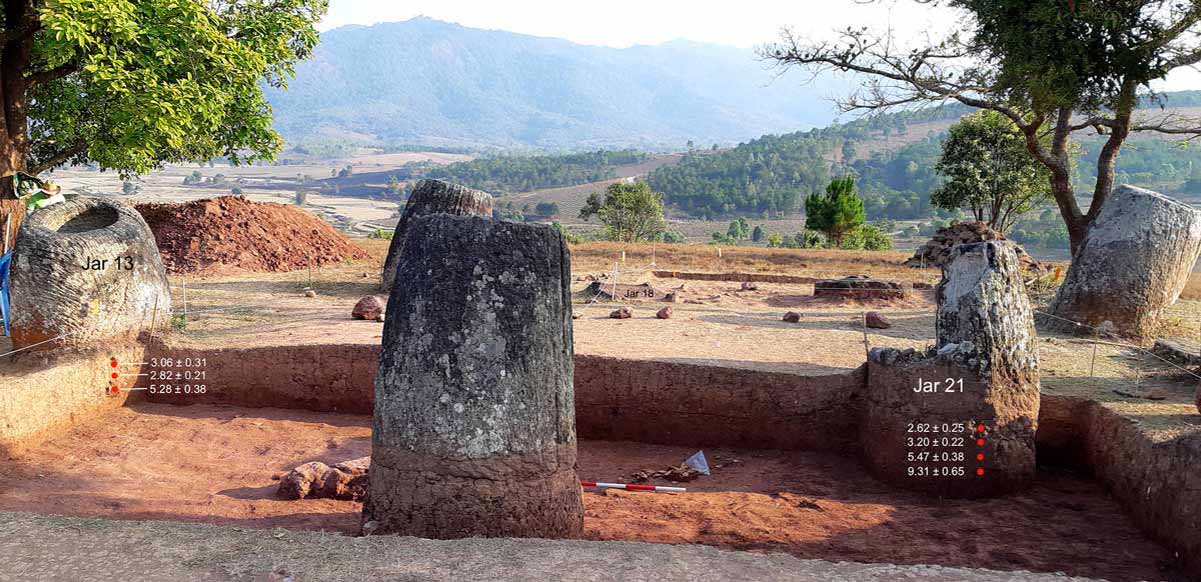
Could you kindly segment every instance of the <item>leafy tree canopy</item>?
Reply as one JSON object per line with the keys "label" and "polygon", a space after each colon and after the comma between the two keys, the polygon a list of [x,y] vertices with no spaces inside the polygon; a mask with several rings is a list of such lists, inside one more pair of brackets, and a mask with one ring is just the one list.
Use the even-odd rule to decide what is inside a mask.
{"label": "leafy tree canopy", "polygon": [[602,199],[599,193],[592,193],[580,213],[580,218],[586,220],[595,214],[605,225],[610,239],[626,242],[635,242],[652,239],[665,231],[664,206],[661,195],[653,191],[647,183],[643,182],[630,183],[619,182],[609,185]]}
{"label": "leafy tree canopy", "polygon": [[836,246],[840,244],[845,236],[866,222],[864,204],[857,194],[854,176],[848,176],[835,179],[827,186],[825,193],[814,193],[807,197],[805,202],[806,218],[806,228],[824,233]]}
{"label": "leafy tree canopy", "polygon": [[271,125],[271,110],[263,94],[263,86],[284,87],[297,61],[308,56],[320,38],[314,26],[328,8],[326,0],[20,0],[6,3],[4,11],[5,39],[2,70],[8,126],[0,147],[7,150],[13,169],[47,170],[67,162],[88,163],[127,173],[144,173],[162,164],[226,157],[236,164],[272,158],[281,144]]}
{"label": "leafy tree canopy", "polygon": [[1029,155],[1024,137],[1013,122],[1001,114],[991,111],[983,111],[966,117],[951,127],[942,145],[942,154],[936,167],[948,180],[932,194],[932,203],[945,210],[969,209],[977,220],[985,222],[993,229],[1004,232],[1022,215],[1041,205],[1050,198],[1049,171]]}

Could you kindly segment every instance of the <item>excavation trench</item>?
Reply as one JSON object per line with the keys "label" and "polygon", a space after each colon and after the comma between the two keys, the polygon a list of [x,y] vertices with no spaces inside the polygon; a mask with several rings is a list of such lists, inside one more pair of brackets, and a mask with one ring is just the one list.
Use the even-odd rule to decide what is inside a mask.
{"label": "excavation trench", "polygon": [[[1118,580],[1185,578],[1169,569],[1196,570],[1201,552],[1201,455],[1195,438],[1161,443],[1146,436],[1135,422],[1094,401],[1043,394],[1038,441],[1042,468],[1031,490],[986,501],[937,500],[894,490],[868,477],[857,462],[861,395],[867,384],[865,367],[825,376],[806,376],[721,367],[576,355],[575,389],[581,479],[618,480],[644,469],[662,469],[703,448],[720,470],[689,484],[688,495],[586,493],[585,535],[591,538],[716,545],[723,548],[789,552],[804,557],[871,562],[922,563],[1047,571]],[[336,462],[370,454],[370,417],[378,347],[354,344],[198,350],[158,344],[144,350],[132,346],[67,358],[54,366],[0,374],[0,445],[13,461],[0,470],[0,509],[137,519],[171,519],[263,527],[356,531],[359,507],[355,502],[311,499],[290,502],[275,498],[273,477],[306,460]],[[109,393],[112,358],[133,364],[190,358],[205,375],[185,384],[205,386],[203,393],[153,394],[143,391]],[[120,375],[120,388],[148,385],[146,377]],[[147,366],[121,366],[122,373],[149,373]]]}

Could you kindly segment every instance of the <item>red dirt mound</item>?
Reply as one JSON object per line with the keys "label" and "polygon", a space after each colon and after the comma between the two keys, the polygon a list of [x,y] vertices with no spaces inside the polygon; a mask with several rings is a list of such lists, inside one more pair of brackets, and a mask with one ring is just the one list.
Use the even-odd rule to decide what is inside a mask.
{"label": "red dirt mound", "polygon": [[242,271],[281,272],[353,259],[368,259],[369,255],[324,221],[295,207],[276,203],[257,203],[240,196],[224,196],[184,203],[149,203],[137,205],[137,209],[147,221],[154,234],[165,266],[172,274],[219,274]]}

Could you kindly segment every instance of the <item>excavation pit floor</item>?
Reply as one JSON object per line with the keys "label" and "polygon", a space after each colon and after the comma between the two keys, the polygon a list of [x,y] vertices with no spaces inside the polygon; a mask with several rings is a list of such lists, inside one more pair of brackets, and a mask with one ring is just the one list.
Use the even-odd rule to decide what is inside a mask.
{"label": "excavation pit floor", "polygon": [[[686,485],[689,493],[585,492],[585,530],[588,539],[704,544],[724,549],[787,553],[800,557],[839,561],[941,565],[1052,572],[1113,580],[1174,580],[1171,552],[1147,539],[1100,486],[1083,476],[1059,469],[1042,469],[1035,485],[1024,493],[991,500],[937,500],[893,490],[867,476],[855,460],[824,453],[705,448],[711,463],[727,465]],[[277,499],[275,476],[312,459],[330,463],[370,455],[370,417],[290,410],[136,403],[79,424],[0,466],[0,510],[92,517],[186,521],[247,527],[355,532],[360,505],[350,501]],[[695,452],[692,448],[625,442],[582,441],[579,446],[580,479],[621,481],[637,471],[665,469]]]}

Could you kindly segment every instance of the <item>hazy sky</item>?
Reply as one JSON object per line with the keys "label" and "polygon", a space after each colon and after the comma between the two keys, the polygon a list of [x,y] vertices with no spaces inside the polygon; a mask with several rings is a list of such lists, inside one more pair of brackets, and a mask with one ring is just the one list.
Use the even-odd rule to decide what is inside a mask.
{"label": "hazy sky", "polygon": [[[938,36],[958,25],[957,15],[948,9],[934,8],[909,0],[882,0],[866,3],[862,0],[692,0],[583,0],[332,0],[329,14],[321,26],[325,30],[348,24],[368,24],[403,20],[422,15],[475,28],[496,29],[534,35],[563,38],[580,43],[624,48],[636,44],[656,44],[679,38],[742,47],[752,47],[774,41],[783,25],[808,37],[829,37],[834,30],[853,25],[882,30],[891,27],[899,39],[922,39],[927,33]],[[1201,89],[1201,73],[1189,71],[1171,76],[1163,90]]]}

